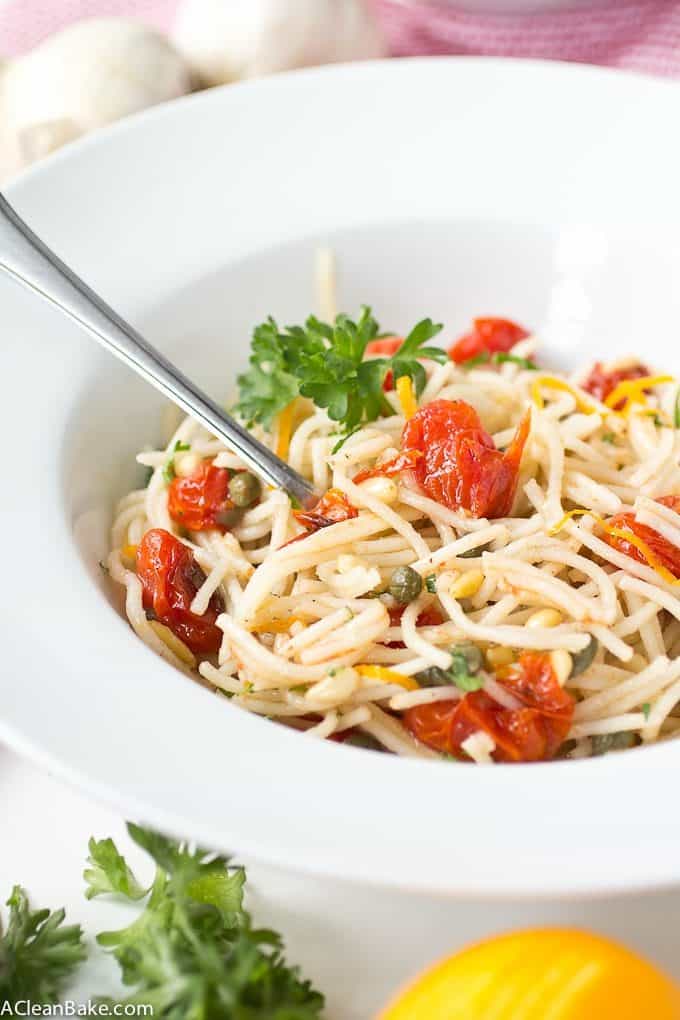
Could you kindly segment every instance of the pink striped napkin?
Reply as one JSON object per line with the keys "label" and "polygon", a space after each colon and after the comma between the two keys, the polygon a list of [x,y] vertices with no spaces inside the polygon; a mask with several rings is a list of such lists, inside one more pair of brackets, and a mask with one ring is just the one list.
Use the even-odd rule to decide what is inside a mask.
{"label": "pink striped napkin", "polygon": [[[594,63],[665,75],[680,75],[680,0],[600,0],[571,7],[567,0],[561,9],[532,13],[493,13],[474,11],[474,2],[457,4],[452,0],[367,0],[385,29],[393,55],[436,54],[477,54],[542,58]],[[0,55],[9,56],[22,53],[50,34],[77,19],[97,15],[132,15],[165,30],[171,25],[179,0],[58,0],[5,0],[0,5]]]}
{"label": "pink striped napkin", "polygon": [[554,59],[598,64],[669,76],[680,75],[680,2],[676,0],[596,0],[586,5],[566,2],[557,9],[532,13],[475,13],[450,0],[431,0],[407,3],[396,0],[370,0],[386,30],[393,55],[438,54],[473,54]]}

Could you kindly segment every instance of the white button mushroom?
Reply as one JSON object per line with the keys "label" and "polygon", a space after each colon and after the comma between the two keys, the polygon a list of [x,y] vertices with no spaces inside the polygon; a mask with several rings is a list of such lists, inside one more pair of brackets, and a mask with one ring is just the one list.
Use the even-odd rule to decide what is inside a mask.
{"label": "white button mushroom", "polygon": [[163,36],[138,22],[123,17],[82,20],[52,36],[26,55],[10,63],[4,70],[1,81],[3,132],[7,133],[8,143],[18,149],[21,163],[25,165],[84,133],[155,104],[181,96],[192,89],[191,72],[183,59]]}
{"label": "white button mushroom", "polygon": [[205,85],[218,85],[241,78],[252,77],[292,68],[343,61],[377,58],[386,55],[386,44],[364,0],[227,0],[183,0],[178,11],[174,32],[174,41]]}

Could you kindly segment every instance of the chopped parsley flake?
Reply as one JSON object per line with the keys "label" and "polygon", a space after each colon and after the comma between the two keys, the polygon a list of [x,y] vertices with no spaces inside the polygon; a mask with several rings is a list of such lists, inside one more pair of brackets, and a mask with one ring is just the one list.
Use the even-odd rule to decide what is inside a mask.
{"label": "chopped parsley flake", "polygon": [[175,453],[188,451],[191,446],[178,440],[174,445],[170,456],[163,467],[162,474],[163,479],[168,485],[173,481],[176,476],[174,464]]}

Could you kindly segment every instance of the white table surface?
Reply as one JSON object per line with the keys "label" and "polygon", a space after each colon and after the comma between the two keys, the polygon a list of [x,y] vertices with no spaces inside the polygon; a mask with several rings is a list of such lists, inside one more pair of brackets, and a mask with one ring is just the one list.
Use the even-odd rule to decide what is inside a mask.
{"label": "white table surface", "polygon": [[[472,940],[510,928],[542,924],[580,925],[615,936],[650,956],[680,980],[680,890],[585,902],[499,903],[417,898],[405,893],[324,882],[245,862],[249,869],[250,907],[258,923],[275,927],[285,935],[290,959],[299,963],[328,995],[328,1020],[368,1020],[394,989],[432,960]],[[5,901],[14,883],[25,884],[35,905],[66,908],[69,919],[80,922],[91,939],[98,930],[123,926],[135,911],[101,900],[84,900],[82,875],[89,836],[113,836],[133,864],[144,859],[125,834],[123,820],[102,804],[95,803],[0,746],[0,900]],[[117,992],[116,967],[95,947],[71,996],[81,1002],[91,995]],[[574,852],[578,853],[578,834],[574,833]],[[510,868],[512,850],[507,850]]]}

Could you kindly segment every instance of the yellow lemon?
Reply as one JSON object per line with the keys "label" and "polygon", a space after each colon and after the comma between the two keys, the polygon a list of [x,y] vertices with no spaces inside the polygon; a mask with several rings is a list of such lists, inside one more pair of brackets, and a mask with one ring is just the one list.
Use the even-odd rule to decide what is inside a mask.
{"label": "yellow lemon", "polygon": [[478,944],[436,965],[419,978],[382,1014],[379,1020],[680,1020],[680,989],[658,969],[622,946],[599,936],[575,930],[543,929],[510,934]]}

